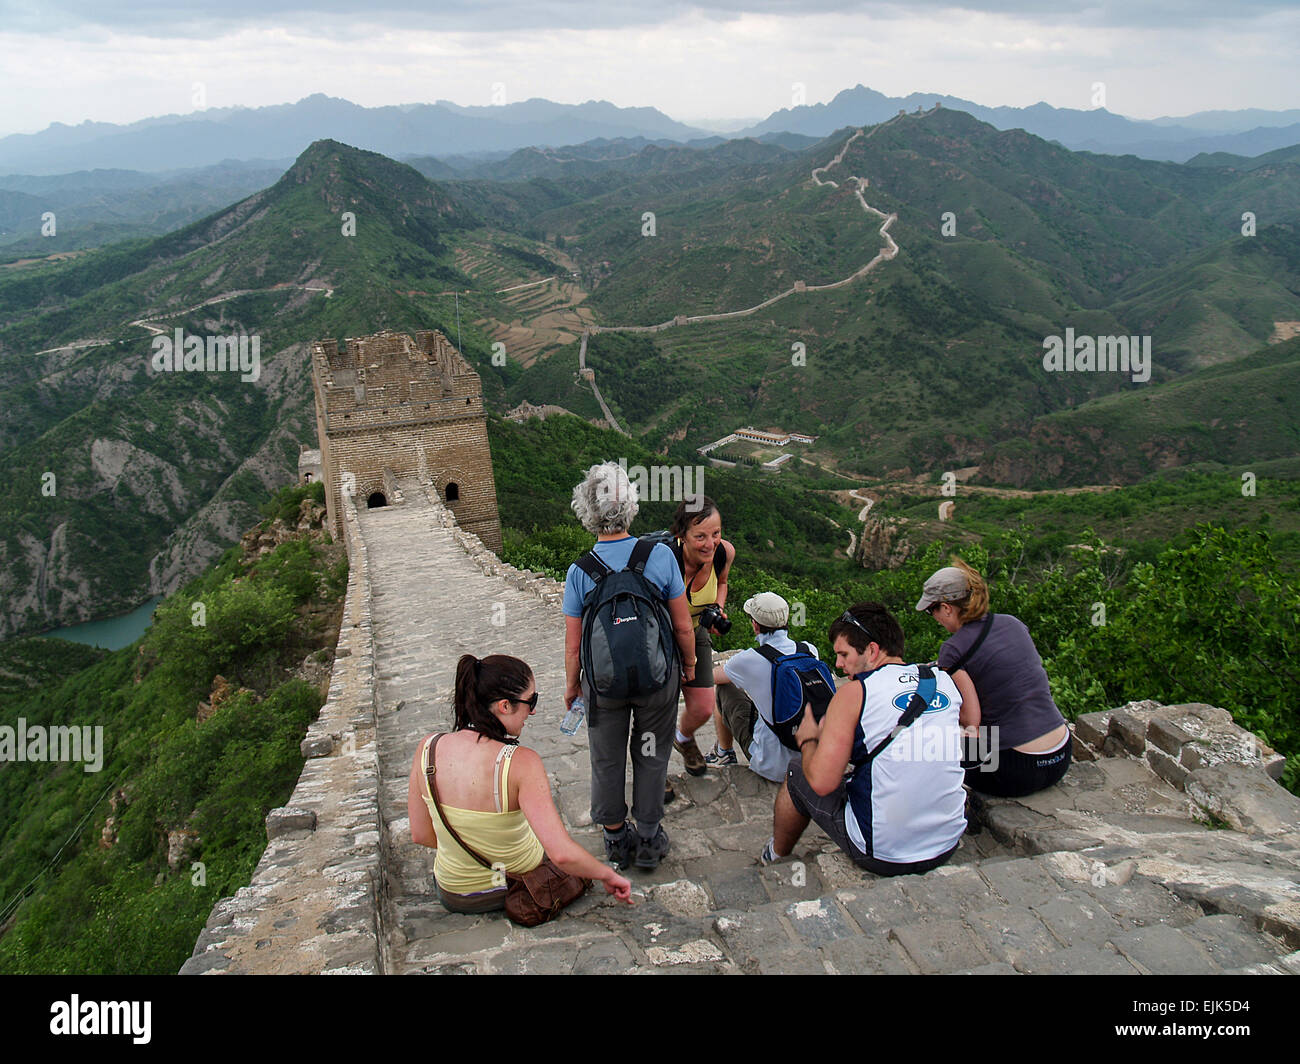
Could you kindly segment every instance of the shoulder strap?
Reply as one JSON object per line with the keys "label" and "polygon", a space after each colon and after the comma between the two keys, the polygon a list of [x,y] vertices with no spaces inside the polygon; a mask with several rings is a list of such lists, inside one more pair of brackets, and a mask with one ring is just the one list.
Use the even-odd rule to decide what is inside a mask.
{"label": "shoulder strap", "polygon": [[720,542],[719,549],[714,552],[713,561],[713,566],[715,574],[719,581],[726,566],[726,548],[724,543]]}
{"label": "shoulder strap", "polygon": [[643,575],[645,567],[656,543],[645,539],[638,539],[632,551],[627,567],[639,575]]}
{"label": "shoulder strap", "polygon": [[592,549],[579,557],[574,564],[591,578],[594,582],[599,583],[605,576],[610,574],[612,570]]}
{"label": "shoulder strap", "polygon": [[[512,744],[504,744],[498,754],[494,766],[494,801],[497,814],[505,811],[502,804],[502,794],[507,786],[509,763],[514,751],[517,747]],[[506,796],[508,804],[508,792]]]}
{"label": "shoulder strap", "polygon": [[796,644],[798,648],[810,656],[817,657],[814,646],[808,642],[801,642]]}
{"label": "shoulder strap", "polygon": [[447,819],[444,813],[437,794],[435,757],[436,759],[436,745],[443,736],[440,732],[429,745],[426,772],[426,777],[431,795],[433,799],[443,826],[462,849],[484,867],[494,872],[498,871],[479,854],[465,843]]}
{"label": "shoulder strap", "polygon": [[979,635],[970,647],[960,657],[954,664],[945,670],[950,676],[963,667],[979,648],[990,632],[996,614],[988,613],[984,626]]}
{"label": "shoulder strap", "polygon": [[757,646],[758,653],[774,666],[785,656],[768,644]]}
{"label": "shoulder strap", "polygon": [[934,698],[936,687],[936,680],[933,670],[927,665],[922,665],[917,668],[920,679],[917,690],[913,694],[905,710],[892,730],[868,755],[863,764],[869,764],[904,730],[919,718]]}

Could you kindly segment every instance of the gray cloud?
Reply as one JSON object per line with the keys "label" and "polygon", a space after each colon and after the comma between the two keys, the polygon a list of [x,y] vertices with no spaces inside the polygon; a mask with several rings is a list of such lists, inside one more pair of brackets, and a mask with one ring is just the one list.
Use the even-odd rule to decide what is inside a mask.
{"label": "gray cloud", "polygon": [[1226,7],[1220,0],[1104,0],[1088,5],[1072,0],[913,0],[907,4],[883,0],[745,0],[639,0],[626,4],[603,4],[590,0],[500,0],[496,2],[423,2],[419,0],[310,0],[225,0],[219,5],[191,5],[172,0],[137,0],[120,6],[96,0],[0,0],[0,24],[11,30],[62,34],[92,27],[161,37],[214,35],[251,25],[282,23],[328,28],[343,24],[397,20],[403,28],[466,32],[637,27],[656,25],[690,13],[723,20],[750,14],[789,16],[836,13],[889,19],[951,11],[1023,17],[1039,23],[1178,29],[1225,21],[1242,22],[1277,14],[1295,14],[1294,0],[1240,0]]}

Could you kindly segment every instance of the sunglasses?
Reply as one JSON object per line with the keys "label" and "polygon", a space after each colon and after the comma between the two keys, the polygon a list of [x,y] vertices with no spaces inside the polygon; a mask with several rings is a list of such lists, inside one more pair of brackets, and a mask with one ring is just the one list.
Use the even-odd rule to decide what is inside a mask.
{"label": "sunglasses", "polygon": [[528,705],[530,714],[535,712],[539,697],[539,692],[535,691],[533,695],[528,699],[509,699],[513,704],[523,704]]}
{"label": "sunglasses", "polygon": [[868,637],[868,642],[879,642],[875,636],[857,619],[850,612],[846,610],[841,616],[840,620],[857,628]]}

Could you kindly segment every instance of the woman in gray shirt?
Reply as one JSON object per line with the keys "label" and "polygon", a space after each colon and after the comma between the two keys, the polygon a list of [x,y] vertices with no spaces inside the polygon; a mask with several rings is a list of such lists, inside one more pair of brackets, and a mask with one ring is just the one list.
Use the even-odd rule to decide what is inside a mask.
{"label": "woman in gray shirt", "polygon": [[966,783],[975,791],[996,796],[1019,797],[1039,791],[1063,778],[1071,759],[1071,736],[1066,723],[1051,696],[1049,682],[1040,657],[1025,625],[1015,616],[988,612],[988,589],[982,577],[957,557],[954,565],[937,571],[926,582],[916,610],[927,612],[951,634],[939,650],[938,665],[950,674],[962,695],[961,723],[964,729],[979,727],[980,762],[967,764]]}

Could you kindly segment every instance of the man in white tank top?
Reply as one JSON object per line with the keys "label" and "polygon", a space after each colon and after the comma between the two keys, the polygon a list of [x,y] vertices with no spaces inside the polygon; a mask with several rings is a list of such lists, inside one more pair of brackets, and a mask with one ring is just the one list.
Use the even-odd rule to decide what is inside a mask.
{"label": "man in white tank top", "polygon": [[933,691],[925,701],[925,709],[906,728],[897,729],[923,680],[922,669],[903,660],[903,633],[895,618],[878,602],[853,605],[829,629],[838,668],[855,679],[839,688],[822,721],[816,722],[808,709],[796,734],[801,757],[792,762],[774,808],[774,834],[761,858],[765,864],[788,855],[812,819],[861,867],[881,875],[918,874],[945,863],[957,848],[966,828],[959,716],[961,697],[950,676],[933,669]]}

